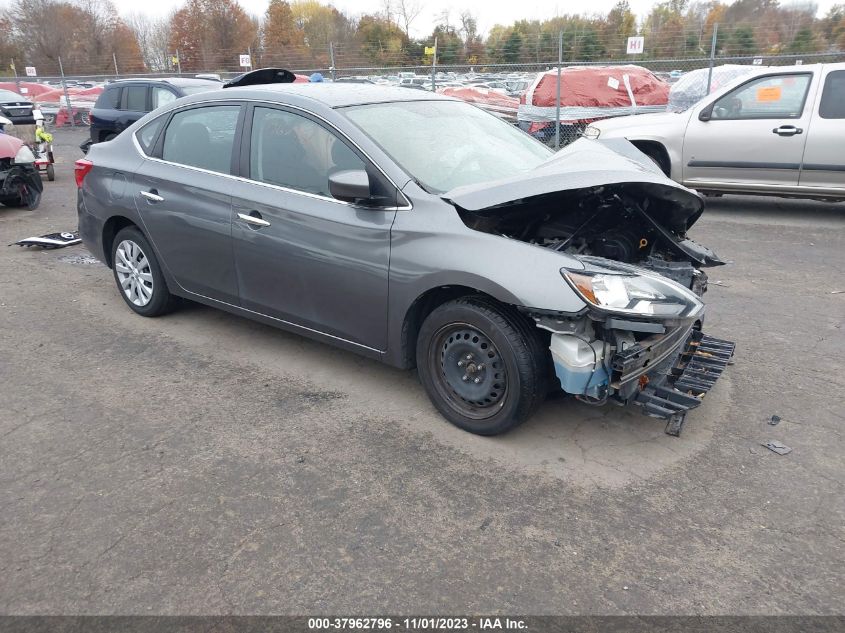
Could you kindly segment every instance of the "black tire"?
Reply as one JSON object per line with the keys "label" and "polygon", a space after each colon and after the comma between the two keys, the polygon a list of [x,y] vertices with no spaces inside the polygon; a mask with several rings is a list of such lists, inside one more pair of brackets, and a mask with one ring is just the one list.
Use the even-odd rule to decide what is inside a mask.
{"label": "black tire", "polygon": [[[166,314],[174,309],[178,300],[169,291],[152,247],[138,228],[133,226],[122,229],[115,237],[112,245],[111,258],[113,274],[120,295],[129,307],[137,314],[147,317],[156,317]],[[124,257],[118,252],[127,241],[136,245],[144,259],[137,257],[132,258],[135,269],[126,268]],[[127,275],[131,277],[133,272],[137,274],[129,283],[134,282],[135,290],[125,289],[121,277],[125,280]],[[149,289],[149,299],[145,291]],[[146,303],[141,304],[145,299]]]}
{"label": "black tire", "polygon": [[417,368],[422,383],[433,404],[446,419],[460,428],[479,435],[498,435],[516,427],[533,414],[548,392],[548,355],[535,328],[516,311],[484,297],[470,296],[450,301],[434,309],[423,322],[417,340]]}
{"label": "black tire", "polygon": [[49,182],[50,181],[51,182],[55,180],[55,172],[54,165],[52,164],[48,164],[46,168],[46,174]]}

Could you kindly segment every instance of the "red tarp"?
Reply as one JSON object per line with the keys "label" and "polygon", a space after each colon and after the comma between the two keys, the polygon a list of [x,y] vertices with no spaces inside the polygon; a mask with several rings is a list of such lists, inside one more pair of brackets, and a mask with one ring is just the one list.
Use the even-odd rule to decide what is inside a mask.
{"label": "red tarp", "polygon": [[16,93],[21,94],[24,98],[32,100],[39,94],[53,90],[52,86],[47,85],[34,82],[20,81],[20,89],[27,89],[26,93],[20,92],[16,83],[14,82],[0,82],[0,89],[9,90]]}
{"label": "red tarp", "polygon": [[487,88],[467,86],[468,87],[450,87],[438,89],[436,93],[457,98],[472,103],[503,118],[515,120],[519,104],[519,98],[511,97]]}
{"label": "red tarp", "polygon": [[[562,121],[585,121],[611,116],[663,110],[668,102],[670,85],[657,77],[645,68],[633,65],[617,66],[583,66],[562,68],[561,73],[560,104]],[[520,98],[519,119],[533,122],[554,121],[557,95],[557,70],[551,70],[542,74]]]}

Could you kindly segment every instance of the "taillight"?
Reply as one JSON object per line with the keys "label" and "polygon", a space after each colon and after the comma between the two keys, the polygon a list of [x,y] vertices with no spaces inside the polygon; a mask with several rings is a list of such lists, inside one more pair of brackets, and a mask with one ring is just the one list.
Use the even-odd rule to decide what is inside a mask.
{"label": "taillight", "polygon": [[91,160],[83,158],[75,161],[74,174],[76,183],[78,188],[82,187],[85,176],[91,171],[94,165]]}

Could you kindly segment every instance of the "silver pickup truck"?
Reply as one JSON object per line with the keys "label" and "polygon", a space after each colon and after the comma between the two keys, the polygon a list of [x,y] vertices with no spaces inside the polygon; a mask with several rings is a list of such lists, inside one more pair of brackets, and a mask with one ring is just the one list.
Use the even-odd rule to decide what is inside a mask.
{"label": "silver pickup truck", "polygon": [[603,138],[626,138],[652,159],[665,173],[678,182],[706,194],[739,193],[820,199],[830,201],[845,200],[845,63],[779,67],[764,67],[733,82],[701,100],[682,112],[670,112],[622,117],[596,122],[587,129],[587,136]]}

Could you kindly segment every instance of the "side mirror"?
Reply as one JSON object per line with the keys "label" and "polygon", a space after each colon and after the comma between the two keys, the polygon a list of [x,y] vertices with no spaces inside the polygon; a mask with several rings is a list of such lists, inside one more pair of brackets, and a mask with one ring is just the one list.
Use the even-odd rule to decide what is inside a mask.
{"label": "side mirror", "polygon": [[713,108],[713,104],[706,107],[700,112],[698,117],[700,121],[705,122],[711,120],[712,116]]}
{"label": "side mirror", "polygon": [[343,170],[330,175],[329,180],[329,189],[332,196],[339,200],[352,203],[367,199],[371,197],[369,177],[366,171],[362,170]]}

